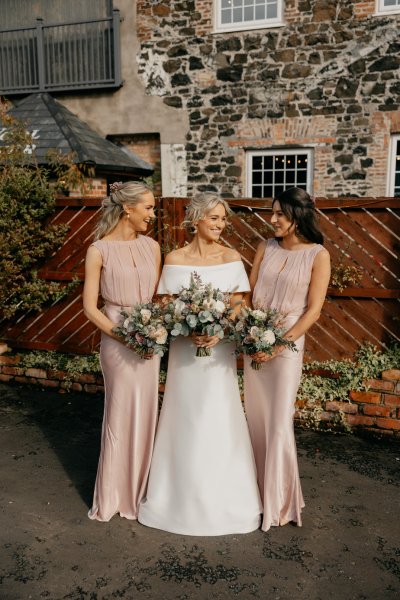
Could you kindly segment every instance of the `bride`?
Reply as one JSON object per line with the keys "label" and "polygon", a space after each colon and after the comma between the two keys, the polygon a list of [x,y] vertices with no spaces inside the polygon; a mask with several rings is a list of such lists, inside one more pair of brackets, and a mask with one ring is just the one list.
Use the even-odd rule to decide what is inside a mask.
{"label": "bride", "polygon": [[[248,430],[240,399],[233,345],[210,336],[197,336],[192,338],[179,337],[171,344],[165,393],[155,443],[146,498],[140,505],[138,519],[144,525],[180,534],[207,536],[251,532],[259,527],[261,508],[254,459]],[[232,294],[232,306],[239,307],[243,293],[250,290],[248,279],[238,252],[217,243],[226,224],[226,217],[230,209],[224,200],[213,194],[202,194],[195,197],[188,206],[184,224],[195,232],[191,243],[167,255],[157,293],[172,295],[189,285],[191,272],[196,271],[203,281]],[[196,357],[196,346],[214,348],[210,357]]]}

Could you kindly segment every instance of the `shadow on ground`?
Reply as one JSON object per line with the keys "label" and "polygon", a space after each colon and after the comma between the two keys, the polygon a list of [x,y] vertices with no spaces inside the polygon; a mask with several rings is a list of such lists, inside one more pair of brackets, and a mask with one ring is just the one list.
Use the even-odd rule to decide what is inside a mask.
{"label": "shadow on ground", "polygon": [[1,439],[2,443],[0,496],[1,502],[0,538],[0,599],[5,600],[42,599],[59,600],[66,599],[203,600],[236,598],[244,600],[253,598],[313,600],[375,600],[398,599],[400,592],[400,558],[398,518],[400,447],[366,439],[301,431],[297,432],[300,468],[306,505],[303,528],[287,526],[241,536],[187,537],[145,528],[138,523],[115,517],[108,523],[91,522],[86,515],[90,504],[97,465],[102,414],[102,398],[80,394],[66,394],[0,385]]}

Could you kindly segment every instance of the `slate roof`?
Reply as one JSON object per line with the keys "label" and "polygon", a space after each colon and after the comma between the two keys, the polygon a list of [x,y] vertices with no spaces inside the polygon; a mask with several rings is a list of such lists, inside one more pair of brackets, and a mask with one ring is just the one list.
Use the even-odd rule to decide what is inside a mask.
{"label": "slate roof", "polygon": [[96,172],[128,174],[134,175],[147,176],[153,172],[152,166],[125,148],[122,149],[108,140],[104,139],[48,93],[39,93],[28,96],[8,112],[26,124],[28,129],[31,133],[36,130],[34,142],[36,146],[35,155],[39,164],[47,164],[46,155],[51,148],[66,154],[74,152],[74,162],[78,164],[85,164],[95,168]]}

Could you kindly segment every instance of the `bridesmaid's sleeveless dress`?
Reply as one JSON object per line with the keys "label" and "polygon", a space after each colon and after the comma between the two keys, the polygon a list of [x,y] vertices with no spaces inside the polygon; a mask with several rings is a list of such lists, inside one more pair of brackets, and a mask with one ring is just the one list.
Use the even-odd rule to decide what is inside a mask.
{"label": "bridesmaid's sleeveless dress", "polygon": [[[301,376],[304,346],[304,335],[296,341],[298,352],[287,349],[270,361],[266,363],[257,371],[251,368],[249,357],[244,358],[244,389],[246,413],[257,467],[258,482],[264,509],[262,528],[265,532],[272,526],[283,525],[293,520],[301,527],[301,510],[304,506],[299,476],[293,424],[296,397]],[[323,249],[322,245],[316,244],[298,251],[289,251],[282,248],[276,239],[270,239],[267,243],[253,295],[253,306],[259,308],[276,308],[284,317],[285,330],[291,328],[304,313],[307,307],[308,292],[314,258]]]}
{"label": "bridesmaid's sleeveless dress", "polygon": [[[136,519],[139,504],[145,493],[151,458],[157,418],[159,360],[156,356],[150,360],[141,359],[132,351],[106,334],[102,334],[101,340],[100,359],[105,385],[105,400],[101,442],[101,449],[94,492],[93,505],[88,514],[89,518],[107,522],[117,513],[129,519]],[[101,253],[103,264],[101,276],[101,295],[105,303],[105,312],[112,322],[119,323],[121,309],[131,307],[137,303],[151,301],[157,281],[155,253],[155,241],[145,236],[139,236],[133,241],[97,241],[93,244]]]}

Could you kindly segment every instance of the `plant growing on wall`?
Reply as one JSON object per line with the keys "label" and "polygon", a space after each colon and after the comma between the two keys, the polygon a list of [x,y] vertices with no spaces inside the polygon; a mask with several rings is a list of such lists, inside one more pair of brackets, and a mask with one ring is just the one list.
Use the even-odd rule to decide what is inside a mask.
{"label": "plant growing on wall", "polygon": [[5,105],[0,105],[0,118],[4,128],[0,150],[0,316],[7,318],[13,317],[17,312],[41,308],[45,303],[58,300],[67,294],[71,286],[52,281],[45,281],[38,276],[38,270],[45,260],[61,246],[68,230],[68,226],[49,224],[47,221],[54,211],[57,191],[61,177],[65,186],[65,176],[76,178],[78,168],[71,162],[66,165],[64,157],[61,161],[66,168],[60,169],[56,175],[48,169],[40,166],[35,162],[34,149],[31,137],[23,125],[7,114]]}

